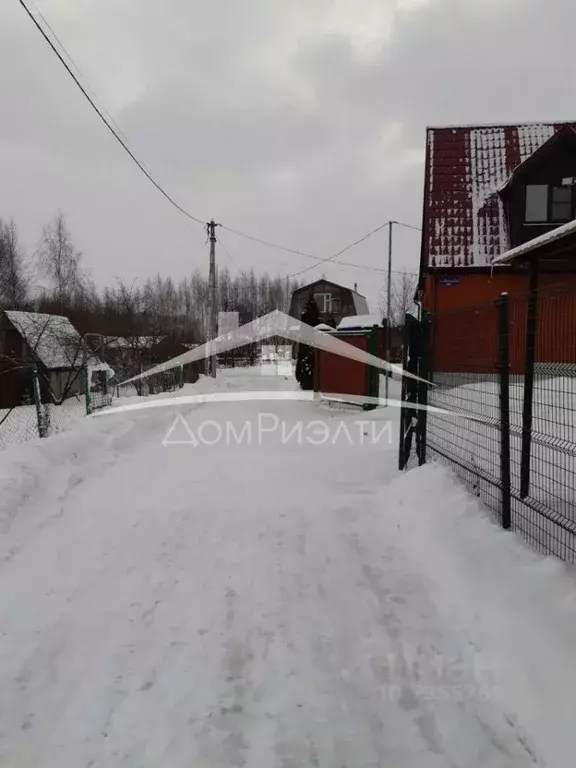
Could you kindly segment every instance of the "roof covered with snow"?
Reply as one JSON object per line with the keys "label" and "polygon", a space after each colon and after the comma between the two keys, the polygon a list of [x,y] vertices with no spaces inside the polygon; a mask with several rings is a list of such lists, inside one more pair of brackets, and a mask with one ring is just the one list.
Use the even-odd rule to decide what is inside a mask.
{"label": "roof covered with snow", "polygon": [[49,369],[72,368],[79,366],[82,362],[82,338],[67,317],[38,313],[6,310],[5,314],[14,327],[18,330],[40,362]]}
{"label": "roof covered with snow", "polygon": [[315,326],[315,330],[319,330],[327,332],[333,332],[335,329],[327,324],[325,323],[321,323]]}
{"label": "roof covered with snow", "polygon": [[422,267],[431,266],[485,266],[510,247],[502,203],[498,193],[504,186],[514,170],[568,123],[536,123],[515,125],[428,128],[427,135],[426,168],[424,199],[424,228],[422,248]]}
{"label": "roof covered with snow", "polygon": [[553,229],[504,253],[493,260],[493,264],[507,264],[523,256],[544,246],[555,242],[576,233],[576,219],[563,225]]}
{"label": "roof covered with snow", "polygon": [[348,330],[366,328],[371,328],[374,326],[382,326],[383,322],[383,319],[381,315],[367,315],[359,315],[346,317],[342,319],[338,326],[338,330]]}
{"label": "roof covered with snow", "polygon": [[352,291],[352,296],[354,304],[354,307],[358,315],[366,314],[369,310],[367,301],[365,297],[361,295],[354,291]]}
{"label": "roof covered with snow", "polygon": [[[84,363],[83,339],[67,317],[40,313],[6,310],[4,314],[25,340],[37,359],[49,370],[78,368]],[[91,354],[88,361],[91,371],[112,371],[109,365],[101,361],[97,356]]]}

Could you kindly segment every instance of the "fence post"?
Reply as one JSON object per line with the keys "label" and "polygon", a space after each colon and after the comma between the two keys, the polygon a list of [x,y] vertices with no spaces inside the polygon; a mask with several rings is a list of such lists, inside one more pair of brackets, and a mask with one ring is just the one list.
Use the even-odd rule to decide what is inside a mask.
{"label": "fence post", "polygon": [[509,375],[510,361],[509,348],[509,298],[507,293],[503,293],[496,301],[498,316],[498,366],[500,382],[500,407],[501,457],[502,527],[509,530],[511,526],[511,483],[510,460],[510,418]]}
{"label": "fence post", "polygon": [[428,382],[430,378],[432,369],[431,330],[431,326],[429,314],[424,312],[419,327],[419,343],[418,376],[424,380],[417,383],[418,391],[418,396],[417,400],[420,407],[417,416],[418,420],[417,441],[417,451],[419,462],[419,466],[423,466],[426,462],[427,428],[427,413],[429,386]]}
{"label": "fence post", "polygon": [[[373,398],[378,398],[379,394],[379,383],[380,373],[379,369],[367,363],[366,388],[367,402],[365,402],[363,410],[372,410],[378,407],[378,403],[374,403]],[[379,341],[378,326],[373,326],[372,330],[369,332],[367,340],[368,353],[374,357],[378,357],[379,347]]]}
{"label": "fence post", "polygon": [[[401,385],[401,402],[399,436],[399,470],[402,471],[406,468],[409,458],[406,454],[406,426],[408,422],[409,415],[408,408],[408,400],[409,384],[407,376],[403,375]],[[409,352],[411,341],[411,327],[409,318],[407,316],[403,333],[403,353],[402,366],[405,373],[408,369]],[[389,372],[385,371],[385,376]]]}
{"label": "fence post", "polygon": [[90,385],[89,362],[89,350],[86,335],[82,338],[83,346],[82,344],[83,354],[83,368],[81,374],[83,378],[85,387],[85,405],[86,415],[90,415],[91,411],[90,394]]}
{"label": "fence post", "polygon": [[83,367],[83,375],[85,386],[85,399],[86,415],[90,415],[91,413],[90,383],[90,378],[88,362],[86,361]]}
{"label": "fence post", "polygon": [[530,267],[530,280],[527,310],[526,343],[524,379],[521,462],[520,483],[520,494],[523,499],[529,494],[530,480],[531,447],[533,412],[534,376],[537,322],[539,266],[537,259]]}
{"label": "fence post", "polygon": [[42,410],[41,394],[38,371],[37,365],[32,365],[32,375],[34,399],[36,411],[37,422],[37,426],[39,437],[43,438],[46,437],[46,428],[45,419]]}

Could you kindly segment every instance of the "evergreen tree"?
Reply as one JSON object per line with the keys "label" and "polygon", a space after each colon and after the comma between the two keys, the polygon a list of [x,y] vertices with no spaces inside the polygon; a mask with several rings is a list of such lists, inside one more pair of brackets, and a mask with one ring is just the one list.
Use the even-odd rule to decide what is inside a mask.
{"label": "evergreen tree", "polygon": [[[302,390],[312,390],[314,385],[314,349],[301,343],[299,346],[296,368],[296,378]],[[314,327],[320,323],[319,310],[313,295],[310,296],[301,316],[301,320],[308,325]]]}

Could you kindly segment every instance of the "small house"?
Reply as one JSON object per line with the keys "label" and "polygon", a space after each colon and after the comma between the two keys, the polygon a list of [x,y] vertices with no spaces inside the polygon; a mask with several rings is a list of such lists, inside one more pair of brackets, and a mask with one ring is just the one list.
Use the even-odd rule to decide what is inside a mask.
{"label": "small house", "polygon": [[[80,374],[85,362],[84,341],[67,317],[31,312],[4,310],[0,315],[0,364],[4,377],[0,406],[13,407],[22,404],[30,395],[31,378],[30,373],[32,365],[37,365],[42,401],[58,403],[67,398],[85,391],[85,378]],[[105,367],[110,374],[111,369],[90,353],[88,364],[91,371],[100,371]]]}
{"label": "small house", "polygon": [[339,324],[344,317],[355,315],[368,315],[368,306],[366,298],[354,290],[324,279],[321,279],[297,289],[292,293],[289,314],[293,318],[300,319],[306,305],[312,295],[318,307],[320,321],[334,328]]}

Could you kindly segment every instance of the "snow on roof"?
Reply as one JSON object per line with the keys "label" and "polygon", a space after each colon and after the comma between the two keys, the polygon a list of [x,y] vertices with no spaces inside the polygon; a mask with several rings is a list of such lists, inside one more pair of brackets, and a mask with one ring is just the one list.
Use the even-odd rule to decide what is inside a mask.
{"label": "snow on roof", "polygon": [[82,338],[67,317],[47,314],[7,310],[5,314],[12,324],[21,334],[40,362],[49,369],[68,368],[78,367],[82,364],[83,354]]}
{"label": "snow on roof", "polygon": [[88,361],[88,365],[91,372],[107,372],[108,376],[111,377],[115,375],[114,370],[105,362],[103,362],[98,358],[94,356],[91,356]]}
{"label": "snow on roof", "polygon": [[371,328],[374,326],[382,326],[383,322],[383,318],[379,315],[357,315],[343,318],[339,324],[337,330],[348,330],[362,328]]}
{"label": "snow on roof", "polygon": [[561,226],[555,228],[544,234],[518,246],[508,251],[493,259],[492,264],[506,264],[511,262],[518,258],[539,248],[544,245],[552,243],[576,232],[576,219]]}
{"label": "snow on roof", "polygon": [[354,308],[358,316],[367,314],[369,311],[368,303],[365,297],[353,291],[352,296],[354,304]]}
{"label": "snow on roof", "polygon": [[106,341],[106,346],[110,348],[125,349],[139,349],[152,347],[157,343],[167,337],[164,336],[135,336],[133,337],[109,337]]}
{"label": "snow on roof", "polygon": [[316,330],[327,331],[333,332],[335,329],[332,327],[324,323],[321,323],[315,326]]}
{"label": "snow on roof", "polygon": [[427,132],[427,155],[424,202],[424,229],[422,255],[422,266],[488,266],[494,258],[510,247],[503,208],[498,192],[505,184],[514,170],[564,126],[575,123],[525,123],[520,125],[429,128]]}
{"label": "snow on roof", "polygon": [[[67,317],[40,313],[6,310],[5,315],[26,341],[39,361],[48,369],[62,369],[79,368],[84,363],[84,347],[82,337]],[[105,371],[114,374],[110,366],[92,353],[87,361],[92,371]]]}

